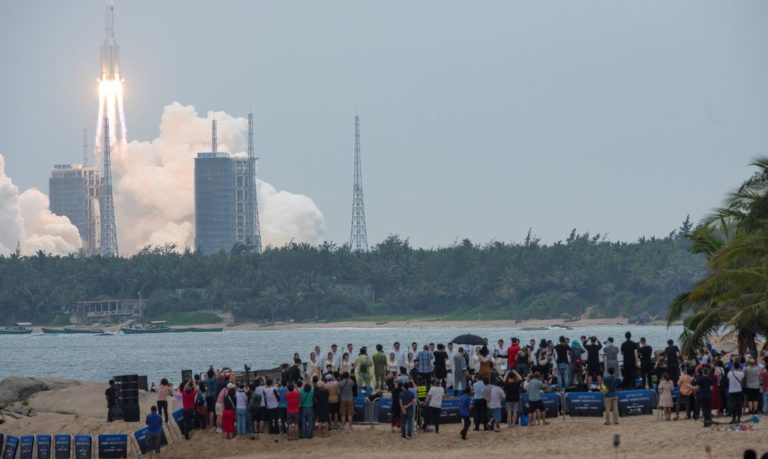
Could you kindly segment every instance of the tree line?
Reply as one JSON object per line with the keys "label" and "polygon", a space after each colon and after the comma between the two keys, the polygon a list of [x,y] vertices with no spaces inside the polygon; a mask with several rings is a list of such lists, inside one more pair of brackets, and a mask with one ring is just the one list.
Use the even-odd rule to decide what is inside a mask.
{"label": "tree line", "polygon": [[[493,242],[479,245],[465,239],[450,246],[430,249],[412,247],[408,240],[393,235],[366,252],[352,252],[349,247],[326,242],[319,245],[293,244],[254,253],[239,245],[230,252],[208,255],[187,251],[179,253],[173,245],[148,247],[130,258],[110,257],[53,256],[40,252],[32,256],[12,255],[0,258],[0,315],[5,322],[20,321],[52,323],[62,319],[62,310],[78,301],[111,298],[137,298],[141,292],[147,315],[215,309],[233,311],[238,320],[275,321],[329,320],[366,316],[423,315],[462,319],[507,319],[635,316],[645,312],[648,317],[666,316],[668,306],[674,298],[691,289],[696,279],[705,275],[705,255],[690,252],[692,223],[687,218],[680,227],[662,238],[642,237],[633,242],[612,242],[601,236],[574,231],[564,240],[544,245],[531,231],[522,243]],[[372,286],[375,297],[361,299],[339,285]]]}

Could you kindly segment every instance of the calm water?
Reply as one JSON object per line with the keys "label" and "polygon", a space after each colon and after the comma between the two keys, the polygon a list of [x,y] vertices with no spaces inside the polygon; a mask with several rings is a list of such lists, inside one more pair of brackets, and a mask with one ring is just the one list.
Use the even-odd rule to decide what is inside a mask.
{"label": "calm water", "polygon": [[106,336],[53,334],[11,335],[0,335],[0,378],[11,375],[64,377],[98,381],[104,381],[115,375],[136,374],[148,375],[150,381],[158,381],[162,376],[178,383],[181,369],[206,370],[211,363],[218,368],[227,366],[241,370],[246,363],[254,369],[275,367],[290,360],[293,352],[299,352],[305,360],[314,346],[319,344],[326,353],[333,342],[342,345],[353,343],[356,351],[362,344],[372,348],[377,344],[383,344],[386,351],[391,350],[393,341],[399,341],[406,346],[415,341],[421,345],[429,342],[446,343],[458,335],[472,333],[488,338],[493,344],[498,339],[504,339],[507,345],[511,336],[515,336],[526,342],[530,339],[555,339],[564,334],[570,338],[595,335],[602,341],[611,336],[618,342],[623,341],[624,332],[630,329],[636,341],[643,335],[654,348],[661,348],[669,338],[677,340],[682,330],[680,326],[601,326],[577,328],[570,330],[522,331],[518,329],[496,327],[384,328],[367,329],[347,328],[272,330],[237,330],[218,333],[180,333]]}

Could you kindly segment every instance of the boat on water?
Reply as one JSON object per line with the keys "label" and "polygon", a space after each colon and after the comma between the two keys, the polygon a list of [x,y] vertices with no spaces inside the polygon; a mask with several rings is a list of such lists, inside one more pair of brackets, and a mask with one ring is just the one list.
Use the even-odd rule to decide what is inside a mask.
{"label": "boat on water", "polygon": [[134,324],[130,326],[126,327],[122,327],[121,330],[124,334],[145,334],[164,333],[173,332],[172,328],[168,326],[166,321],[152,321],[141,324]]}
{"label": "boat on water", "polygon": [[76,327],[54,328],[46,328],[42,328],[43,333],[48,334],[99,334],[104,333],[104,330],[100,328],[82,327]]}
{"label": "boat on water", "polygon": [[8,335],[13,334],[13,335],[22,334],[31,334],[32,332],[31,323],[25,322],[18,322],[1,329],[0,330],[0,334],[4,334]]}
{"label": "boat on water", "polygon": [[171,332],[177,333],[190,332],[200,333],[201,332],[222,332],[224,328],[218,327],[211,328],[193,327],[179,327],[175,328],[171,328]]}

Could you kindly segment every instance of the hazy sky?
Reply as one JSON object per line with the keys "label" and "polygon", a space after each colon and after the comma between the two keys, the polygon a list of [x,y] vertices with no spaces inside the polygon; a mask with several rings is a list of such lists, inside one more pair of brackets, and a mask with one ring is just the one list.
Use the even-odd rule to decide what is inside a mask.
{"label": "hazy sky", "polygon": [[[194,105],[201,114],[213,109],[244,116],[253,105],[260,176],[277,187],[311,196],[326,216],[327,239],[343,243],[350,235],[354,112],[361,115],[364,183],[369,241],[374,243],[395,232],[422,246],[447,245],[465,236],[476,242],[522,240],[529,226],[546,241],[564,240],[571,228],[608,234],[611,240],[634,240],[640,235],[665,235],[688,214],[698,219],[751,172],[746,166],[752,157],[768,152],[768,2],[762,1],[406,1],[116,1],[116,32],[126,89],[126,111],[129,139],[150,140],[157,137],[162,107],[174,101]],[[99,48],[104,36],[103,1],[18,1],[0,0],[0,153],[5,154],[8,174],[23,188],[34,186],[46,191],[50,166],[55,162],[80,162],[83,126],[92,133],[96,121]]]}

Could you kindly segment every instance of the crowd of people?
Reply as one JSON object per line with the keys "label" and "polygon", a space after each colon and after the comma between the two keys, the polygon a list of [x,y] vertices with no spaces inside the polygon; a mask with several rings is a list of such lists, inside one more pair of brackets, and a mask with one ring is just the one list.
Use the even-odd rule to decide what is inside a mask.
{"label": "crowd of people", "polygon": [[[618,424],[618,394],[621,389],[647,388],[657,392],[658,408],[666,419],[703,419],[705,425],[711,425],[713,416],[729,415],[733,423],[740,423],[742,415],[768,411],[768,346],[756,356],[721,353],[709,346],[690,354],[682,353],[671,339],[663,349],[654,350],[643,337],[636,343],[629,331],[619,346],[611,336],[602,342],[595,336],[570,340],[562,335],[556,343],[545,339],[523,343],[513,336],[508,344],[501,340],[492,345],[485,339],[478,345],[411,343],[407,349],[396,341],[388,352],[379,343],[371,353],[365,346],[356,349],[351,343],[342,348],[334,344],[325,352],[317,345],[310,351],[305,361],[299,353],[293,354],[293,364],[284,364],[279,375],[272,378],[257,375],[238,381],[229,369],[216,370],[212,367],[197,379],[190,378],[175,388],[164,378],[156,388],[157,402],[146,421],[155,429],[159,417],[169,423],[169,400],[183,410],[182,433],[188,439],[193,428],[214,428],[228,439],[235,436],[284,435],[290,440],[327,436],[332,432],[352,429],[355,396],[364,394],[370,398],[392,397],[391,427],[405,438],[411,438],[415,431],[439,433],[442,402],[448,397],[459,397],[458,410],[463,423],[460,435],[465,440],[470,429],[499,432],[504,425],[514,429],[524,415],[528,425],[547,425],[543,396],[544,392],[600,391],[604,394],[605,424]],[[521,393],[527,393],[527,401],[521,414]]]}

